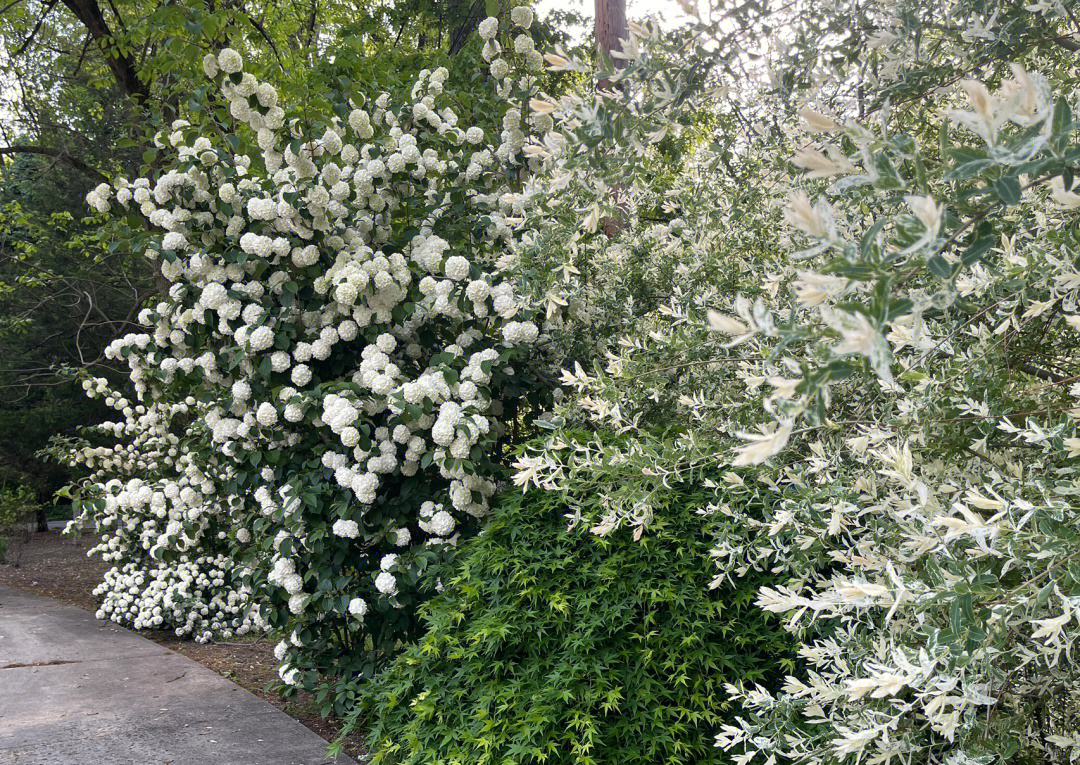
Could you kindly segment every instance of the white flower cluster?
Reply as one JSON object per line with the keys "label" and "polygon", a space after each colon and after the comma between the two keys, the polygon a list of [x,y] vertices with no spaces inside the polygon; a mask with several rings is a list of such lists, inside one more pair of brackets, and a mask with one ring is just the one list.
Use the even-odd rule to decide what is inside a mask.
{"label": "white flower cluster", "polygon": [[191,636],[198,642],[205,642],[216,636],[227,639],[235,635],[242,635],[260,625],[257,608],[253,608],[250,589],[243,586],[235,588],[229,586],[232,561],[224,556],[189,559],[185,556],[175,563],[148,568],[138,568],[133,562],[108,570],[102,583],[95,588],[94,595],[104,598],[96,617],[131,626],[136,629],[172,627],[178,636]]}
{"label": "white flower cluster", "polygon": [[112,187],[107,183],[101,183],[87,194],[86,200],[89,205],[99,213],[107,213],[111,207],[109,200],[112,193]]}
{"label": "white flower cluster", "polygon": [[[244,71],[239,53],[225,50],[204,60],[204,72],[218,81],[238,135],[254,138],[248,152],[222,151],[181,121],[158,143],[176,153],[176,162],[157,178],[114,183],[118,205],[138,211],[165,233],[146,250],[172,287],[138,317],[146,330],[114,341],[107,356],[128,365],[133,398],[112,391],[100,379],[83,386],[124,415],[100,428],[121,440],[115,447],[79,447],[72,458],[93,471],[83,486],[84,515],[104,536],[98,551],[130,573],[111,576],[101,589],[110,616],[139,627],[157,625],[158,614],[120,605],[157,597],[158,586],[140,572],[161,567],[154,581],[180,581],[181,560],[220,560],[212,580],[251,582],[252,596],[225,606],[259,601],[268,624],[277,629],[322,630],[331,637],[290,646],[282,680],[298,683],[307,669],[319,665],[339,622],[351,631],[367,630],[370,602],[402,607],[414,560],[452,542],[486,513],[495,485],[504,403],[522,392],[521,368],[540,332],[501,268],[516,246],[518,221],[528,203],[506,181],[536,164],[521,155],[525,128],[520,112],[508,105],[498,145],[485,144],[483,128],[461,126],[445,95],[446,69],[419,72],[410,103],[395,106],[385,93],[310,136],[279,104],[275,90]],[[185,607],[201,615],[200,599],[173,598],[163,620],[189,630]],[[98,187],[87,199],[96,209],[109,210],[111,189]],[[241,626],[211,616],[198,630],[237,630]],[[525,28],[532,19],[516,11],[515,23]],[[465,207],[450,201],[460,190]],[[517,85],[536,88],[527,75]]]}
{"label": "white flower cluster", "polygon": [[398,594],[398,588],[397,579],[391,569],[397,564],[397,556],[394,554],[386,554],[380,562],[380,570],[375,579],[374,583],[377,591],[387,596],[392,597]]}
{"label": "white flower cluster", "polygon": [[354,598],[349,601],[348,608],[349,614],[361,620],[366,614],[368,610],[367,602],[360,598]]}

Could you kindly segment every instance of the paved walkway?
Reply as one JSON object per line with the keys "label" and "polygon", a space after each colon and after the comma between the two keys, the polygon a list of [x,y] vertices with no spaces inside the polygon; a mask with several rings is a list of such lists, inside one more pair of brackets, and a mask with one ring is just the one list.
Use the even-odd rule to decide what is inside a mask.
{"label": "paved walkway", "polygon": [[[272,706],[197,663],[115,625],[101,623],[85,610],[0,586],[0,765],[328,765],[325,740]],[[355,765],[351,759],[339,757],[335,765]]]}

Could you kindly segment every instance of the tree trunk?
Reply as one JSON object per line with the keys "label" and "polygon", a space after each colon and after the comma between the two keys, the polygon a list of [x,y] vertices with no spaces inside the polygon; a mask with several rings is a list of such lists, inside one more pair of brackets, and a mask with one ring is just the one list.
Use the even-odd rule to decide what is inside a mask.
{"label": "tree trunk", "polygon": [[[629,34],[625,9],[625,0],[595,0],[595,17],[594,28],[595,42],[598,53],[602,52],[611,58],[612,64],[617,70],[626,67],[626,60],[611,55],[613,51],[622,51],[622,40],[628,38]],[[615,237],[625,225],[625,208],[620,198],[626,190],[623,183],[615,183],[611,190],[611,194],[616,207],[621,213],[616,216],[604,216],[600,222],[600,227],[609,239]],[[604,90],[610,86],[610,81],[602,78],[597,84],[598,89]]]}
{"label": "tree trunk", "polygon": [[[595,20],[594,31],[597,50],[602,51],[610,57],[613,51],[620,51],[622,47],[620,40],[628,38],[628,31],[625,8],[625,0],[595,0]],[[613,66],[622,69],[627,63],[621,58],[612,57]],[[598,84],[602,88],[607,87],[608,83],[605,79]]]}
{"label": "tree trunk", "polygon": [[119,85],[126,94],[145,98],[147,94],[146,86],[139,78],[134,64],[130,58],[114,49],[110,51],[109,44],[113,35],[107,24],[100,8],[95,0],[63,0],[64,4],[86,28],[91,38],[102,47],[102,52]]}

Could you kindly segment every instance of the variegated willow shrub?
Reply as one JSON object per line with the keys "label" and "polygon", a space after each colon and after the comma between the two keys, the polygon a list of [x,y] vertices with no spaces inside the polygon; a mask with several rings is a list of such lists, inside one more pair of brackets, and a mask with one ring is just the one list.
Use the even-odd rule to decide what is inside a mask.
{"label": "variegated willow shrub", "polygon": [[[769,529],[769,542],[746,547],[724,544],[716,552],[728,569],[767,553],[795,574],[787,586],[762,590],[758,604],[804,635],[807,672],[789,678],[777,695],[746,687],[736,693],[748,714],[718,736],[719,745],[748,754],[775,751],[808,761],[916,759],[951,762],[1063,762],[1079,756],[1080,683],[1072,661],[1080,599],[1080,518],[1076,505],[1077,309],[1080,235],[1073,172],[1080,157],[1074,95],[1017,64],[992,92],[978,80],[959,83],[963,97],[941,102],[938,144],[928,149],[900,129],[876,131],[807,112],[809,127],[828,136],[793,157],[818,197],[795,191],[786,216],[810,246],[798,254],[814,266],[793,281],[798,308],[785,316],[714,316],[713,327],[750,347],[781,349],[796,341],[810,349],[774,387],[776,424],[738,449],[736,462],[761,463],[799,437],[813,448],[808,463],[838,484],[785,508]],[[827,553],[839,566],[829,577],[808,578],[797,571],[805,553]],[[835,178],[823,190],[812,183]]]}
{"label": "variegated willow shrub", "polygon": [[[871,122],[802,109],[802,145],[793,150],[779,139],[768,146],[784,164],[744,169],[754,189],[733,187],[704,151],[666,201],[688,213],[651,245],[639,218],[622,230],[621,252],[662,252],[680,262],[667,299],[646,313],[623,307],[624,334],[600,363],[569,367],[562,378],[569,397],[549,423],[556,432],[519,459],[517,481],[563,494],[570,509],[599,497],[605,513],[596,521],[583,512],[594,535],[609,536],[631,528],[644,539],[665,508],[657,499],[673,484],[695,480],[716,493],[718,511],[735,519],[715,543],[713,587],[765,572],[784,580],[760,589],[756,602],[799,638],[800,668],[776,686],[736,680],[727,689],[738,710],[717,731],[716,745],[740,762],[914,762],[927,763],[1066,762],[1080,755],[1080,677],[1074,655],[1080,630],[1080,515],[1076,506],[1080,361],[1080,194],[1073,190],[1080,153],[1071,68],[1055,68],[1053,79],[1015,64],[999,82],[964,80],[898,110],[882,107]],[[573,300],[603,300],[603,294],[563,268],[565,287],[552,280],[554,313],[573,322]],[[778,495],[761,518],[745,511],[765,491]],[[576,432],[581,425],[628,436],[623,443]],[[567,162],[572,184],[584,177]],[[569,106],[555,120],[576,119]]]}
{"label": "variegated willow shrub", "polygon": [[70,454],[91,472],[74,490],[85,522],[102,534],[95,552],[115,565],[100,588],[102,617],[139,627],[168,627],[201,639],[264,627],[286,636],[276,651],[284,684],[308,688],[327,675],[350,682],[369,673],[416,628],[415,606],[437,588],[428,566],[479,526],[502,472],[512,423],[547,397],[530,364],[544,338],[510,274],[518,246],[518,220],[531,202],[520,190],[538,161],[522,154],[528,135],[549,132],[552,118],[529,108],[543,61],[530,36],[531,10],[521,7],[508,16],[501,45],[497,18],[479,25],[499,111],[488,128],[458,123],[446,69],[420,71],[404,104],[385,93],[357,94],[327,115],[312,114],[301,105],[279,104],[274,88],[244,71],[240,53],[230,49],[206,56],[203,69],[223,101],[209,109],[218,130],[177,121],[158,144],[168,162],[157,176],[99,186],[87,200],[100,212],[129,217],[133,231],[145,220],[152,231],[130,242],[159,264],[169,291],[137,317],[146,330],[116,340],[106,354],[128,365],[131,390],[112,390],[104,379],[88,379],[83,387],[119,412]]}

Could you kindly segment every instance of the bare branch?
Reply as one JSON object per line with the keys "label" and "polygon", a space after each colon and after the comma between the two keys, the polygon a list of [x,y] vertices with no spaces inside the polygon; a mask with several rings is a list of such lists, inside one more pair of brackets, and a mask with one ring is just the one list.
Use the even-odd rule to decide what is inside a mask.
{"label": "bare branch", "polygon": [[12,154],[27,153],[59,158],[88,176],[96,180],[108,182],[109,177],[68,153],[66,150],[49,147],[37,146],[13,146],[9,147],[0,147],[0,156]]}
{"label": "bare branch", "polygon": [[1053,384],[1061,384],[1068,378],[1051,371],[1042,369],[1032,364],[1025,363],[1018,368],[1024,372],[1039,379],[1045,380]]}

